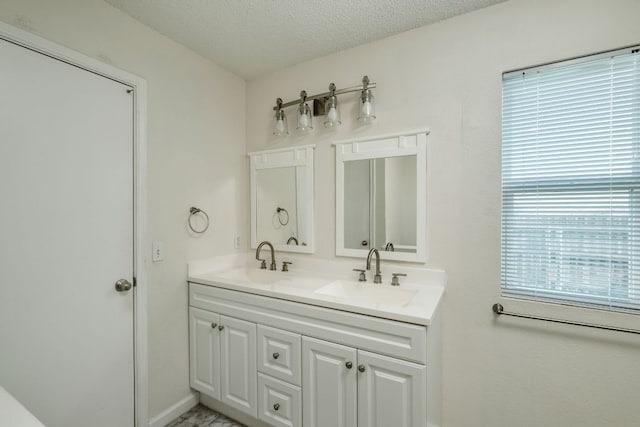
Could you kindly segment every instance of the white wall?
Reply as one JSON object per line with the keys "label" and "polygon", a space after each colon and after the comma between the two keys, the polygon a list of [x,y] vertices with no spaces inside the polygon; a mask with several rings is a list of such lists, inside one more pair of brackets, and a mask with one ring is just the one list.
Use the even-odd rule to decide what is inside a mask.
{"label": "white wall", "polygon": [[[245,144],[245,81],[153,31],[99,0],[1,0],[0,5],[0,20],[145,78],[148,84],[148,239],[164,241],[165,261],[147,264],[149,275],[148,291],[149,307],[149,371],[150,417],[156,415],[189,394],[188,359],[186,264],[188,260],[233,252],[233,235],[238,231],[242,233],[245,248],[248,214],[248,174]],[[190,205],[200,207],[208,213],[212,221],[209,231],[201,237],[190,236],[185,225]],[[149,258],[151,247],[143,256]]]}
{"label": "white wall", "polygon": [[[334,257],[335,215],[334,150],[331,140],[429,126],[432,132],[428,139],[428,266],[444,268],[449,275],[444,305],[444,419],[446,427],[491,426],[638,426],[637,406],[640,396],[640,345],[636,336],[518,319],[495,319],[489,308],[499,295],[500,271],[500,207],[501,75],[504,71],[633,44],[640,41],[640,3],[636,0],[514,0],[363,46],[306,62],[247,83],[247,122],[255,124],[247,128],[247,141],[250,151],[282,145],[316,143],[316,257]],[[365,73],[376,83],[377,121],[370,129],[356,126],[353,109],[356,96],[341,96],[343,125],[335,132],[317,127],[313,134],[305,137],[293,133],[283,142],[271,137],[272,107],[276,98],[295,99],[302,88],[311,93],[325,92],[330,81],[342,88],[358,84]],[[354,260],[354,267],[364,265],[362,260]]]}

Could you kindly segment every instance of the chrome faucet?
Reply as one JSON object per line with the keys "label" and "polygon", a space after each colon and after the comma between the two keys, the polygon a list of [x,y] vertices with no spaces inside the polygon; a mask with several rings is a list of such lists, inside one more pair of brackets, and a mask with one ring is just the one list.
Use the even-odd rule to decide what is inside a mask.
{"label": "chrome faucet", "polygon": [[275,253],[273,245],[270,242],[266,241],[262,241],[258,246],[256,250],[256,260],[262,261],[260,269],[266,269],[266,261],[263,259],[259,258],[260,252],[263,246],[266,245],[270,248],[271,252],[271,259],[270,270],[274,271],[278,269],[277,268],[275,258]]}
{"label": "chrome faucet", "polygon": [[295,244],[295,245],[299,245],[299,243],[296,237],[292,236],[287,240],[286,244],[288,245],[292,242],[296,243]]}
{"label": "chrome faucet", "polygon": [[371,268],[371,259],[373,254],[375,253],[376,257],[376,269],[374,277],[374,283],[378,284],[382,283],[380,267],[380,256],[379,252],[377,248],[372,248],[369,252],[367,257],[366,266],[366,270],[370,270]]}

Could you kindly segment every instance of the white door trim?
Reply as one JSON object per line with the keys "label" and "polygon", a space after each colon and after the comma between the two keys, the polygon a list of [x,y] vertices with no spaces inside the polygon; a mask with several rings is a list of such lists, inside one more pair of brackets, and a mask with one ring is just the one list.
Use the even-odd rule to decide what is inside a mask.
{"label": "white door trim", "polygon": [[1,22],[0,23],[0,39],[10,42],[130,86],[134,88],[134,257],[134,276],[136,280],[134,291],[134,337],[135,376],[134,380],[135,394],[135,425],[139,427],[148,425],[148,379],[147,336],[147,275],[143,256],[146,245],[146,185],[147,109],[146,80],[35,35]]}

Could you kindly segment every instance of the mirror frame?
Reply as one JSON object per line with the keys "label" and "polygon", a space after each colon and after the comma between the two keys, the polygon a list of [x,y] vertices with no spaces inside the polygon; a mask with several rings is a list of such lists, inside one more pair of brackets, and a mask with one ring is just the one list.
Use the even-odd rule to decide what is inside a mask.
{"label": "mirror frame", "polygon": [[309,196],[306,202],[306,208],[308,212],[309,228],[309,239],[305,242],[306,246],[279,244],[272,243],[275,250],[288,252],[307,253],[313,253],[315,249],[314,214],[314,153],[315,145],[307,145],[286,148],[267,150],[249,153],[250,161],[250,201],[251,211],[250,215],[251,227],[251,248],[256,249],[259,243],[257,239],[257,170],[291,167],[296,167],[296,178],[300,172],[305,174],[305,188],[298,188],[298,194],[304,194]]}
{"label": "mirror frame", "polygon": [[426,230],[427,218],[426,214],[427,192],[427,135],[431,132],[428,129],[339,141],[333,143],[336,149],[336,256],[366,258],[369,249],[353,249],[344,247],[344,216],[344,161],[350,161],[416,155],[417,166],[416,171],[416,210],[416,235],[416,253],[379,251],[381,259],[424,263],[427,259],[427,241]]}

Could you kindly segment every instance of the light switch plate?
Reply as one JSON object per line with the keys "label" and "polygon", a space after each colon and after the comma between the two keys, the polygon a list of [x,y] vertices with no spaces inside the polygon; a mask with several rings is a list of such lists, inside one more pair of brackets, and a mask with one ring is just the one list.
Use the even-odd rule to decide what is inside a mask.
{"label": "light switch plate", "polygon": [[155,241],[152,245],[152,260],[153,262],[162,261],[164,258],[164,253],[163,242]]}

